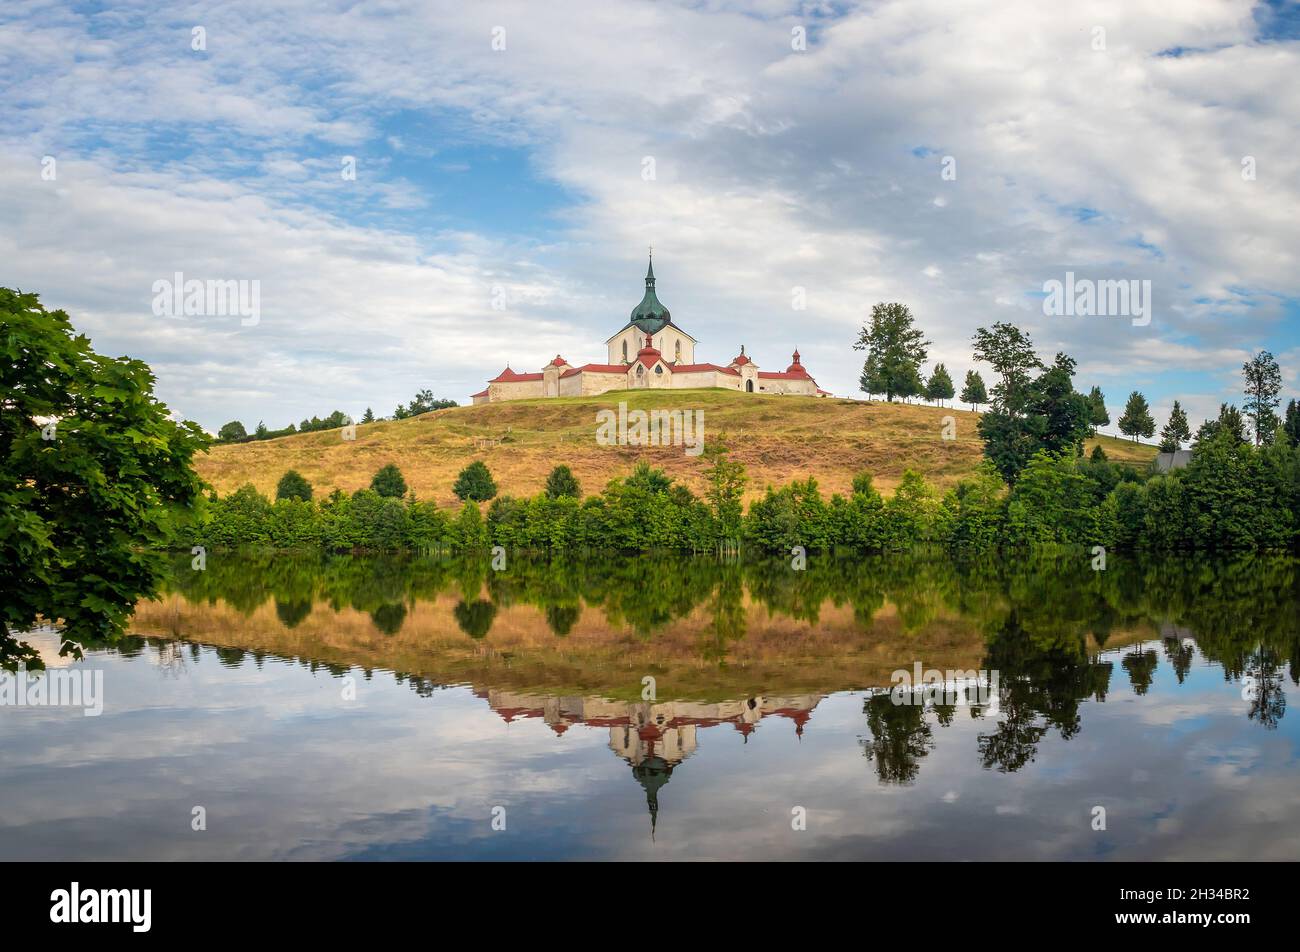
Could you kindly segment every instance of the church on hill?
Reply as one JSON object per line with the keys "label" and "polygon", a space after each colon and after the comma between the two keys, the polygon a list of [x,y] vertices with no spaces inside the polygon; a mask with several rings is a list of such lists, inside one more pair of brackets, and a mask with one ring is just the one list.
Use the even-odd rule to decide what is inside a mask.
{"label": "church on hill", "polygon": [[646,274],[644,297],[632,311],[627,324],[606,341],[607,362],[573,365],[558,355],[537,373],[518,373],[508,366],[482,391],[471,396],[474,404],[544,397],[596,395],[615,390],[650,389],[721,388],[754,393],[828,396],[802,364],[797,349],[785,371],[762,371],[744,349],[726,365],[696,361],[696,339],[674,323],[671,313],[657,298],[652,258]]}

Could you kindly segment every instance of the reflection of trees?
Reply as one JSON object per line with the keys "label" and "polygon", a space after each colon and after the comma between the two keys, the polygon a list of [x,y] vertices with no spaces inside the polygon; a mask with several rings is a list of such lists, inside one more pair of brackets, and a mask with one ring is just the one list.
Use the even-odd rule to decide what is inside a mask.
{"label": "reflection of trees", "polygon": [[866,758],[874,762],[878,778],[882,783],[911,784],[919,772],[920,761],[935,746],[932,733],[923,704],[896,703],[888,692],[867,697],[864,703],[864,712],[872,738],[860,740]]}
{"label": "reflection of trees", "polygon": [[985,767],[1011,773],[1034,760],[1040,740],[1053,727],[1065,741],[1076,735],[1081,727],[1080,702],[1088,698],[1104,700],[1108,689],[1112,666],[1089,657],[1084,635],[1070,633],[1059,624],[1050,625],[1048,631],[1032,632],[1017,606],[990,636],[984,668],[999,671],[1001,716],[992,732],[978,736],[979,757]]}
{"label": "reflection of trees", "polygon": [[312,608],[312,604],[310,600],[285,601],[276,596],[275,601],[275,608],[277,616],[283,625],[289,629],[294,628],[310,615]]}
{"label": "reflection of trees", "polygon": [[407,614],[407,606],[401,602],[395,602],[382,605],[372,610],[369,614],[376,628],[385,635],[394,635],[400,630]]}
{"label": "reflection of trees", "polygon": [[1245,664],[1246,674],[1254,680],[1247,695],[1250,701],[1249,718],[1258,722],[1268,729],[1275,729],[1286,710],[1286,699],[1277,657],[1269,649],[1262,649],[1251,653]]}
{"label": "reflection of trees", "polygon": [[1180,637],[1165,638],[1163,644],[1166,657],[1169,661],[1179,684],[1184,683],[1187,675],[1190,671],[1195,652],[1192,645],[1184,643]]}
{"label": "reflection of trees", "polygon": [[1127,652],[1122,658],[1121,665],[1128,674],[1134,692],[1139,696],[1145,696],[1153,681],[1153,676],[1158,664],[1157,653],[1152,649]]}
{"label": "reflection of trees", "polygon": [[490,630],[497,611],[497,606],[489,601],[481,599],[471,602],[460,601],[453,610],[454,617],[458,625],[467,635],[476,640],[485,637]]}
{"label": "reflection of trees", "polygon": [[582,610],[578,604],[554,604],[546,607],[546,617],[547,625],[554,634],[562,637],[568,635],[580,616]]}
{"label": "reflection of trees", "polygon": [[744,637],[747,626],[744,597],[745,591],[739,564],[733,560],[722,565],[718,586],[708,608],[712,622],[698,647],[701,658],[714,662],[725,661],[731,643]]}
{"label": "reflection of trees", "polygon": [[[241,666],[245,657],[245,651],[239,648],[227,647],[220,647],[216,649],[216,655],[221,665],[232,668],[237,668]],[[124,655],[129,656],[126,651],[122,651]]]}
{"label": "reflection of trees", "polygon": [[[1185,679],[1195,656],[1187,637],[1232,680],[1253,676],[1261,690],[1251,718],[1272,725],[1285,714],[1282,676],[1300,684],[1300,559],[1288,556],[1234,558],[1113,556],[1106,571],[1091,571],[1086,550],[1045,548],[1012,553],[958,554],[919,551],[882,556],[814,554],[804,571],[794,571],[786,558],[722,559],[673,553],[510,555],[506,571],[491,571],[488,556],[350,556],[245,552],[209,554],[206,571],[192,571],[188,555],[177,557],[165,585],[195,604],[223,602],[248,615],[270,600],[285,627],[300,624],[315,607],[352,608],[369,613],[381,631],[397,632],[410,606],[450,595],[457,624],[474,639],[487,636],[499,607],[534,605],[557,635],[570,632],[585,605],[597,609],[611,627],[626,625],[646,639],[696,611],[707,621],[696,648],[702,661],[724,662],[734,642],[746,637],[747,606],[753,601],[774,615],[814,624],[829,605],[850,607],[863,631],[873,631],[882,606],[891,605],[904,632],[912,633],[957,620],[986,634],[987,652],[983,667],[1001,671],[1004,722],[983,746],[989,762],[1008,770],[1032,757],[1036,730],[1042,727],[1069,738],[1079,731],[1081,701],[1106,698],[1111,668],[1088,654],[1114,633],[1156,629],[1175,677]],[[1156,651],[1125,654],[1120,662],[1137,693],[1148,691],[1158,668]],[[935,710],[938,725],[949,723],[952,712]]]}

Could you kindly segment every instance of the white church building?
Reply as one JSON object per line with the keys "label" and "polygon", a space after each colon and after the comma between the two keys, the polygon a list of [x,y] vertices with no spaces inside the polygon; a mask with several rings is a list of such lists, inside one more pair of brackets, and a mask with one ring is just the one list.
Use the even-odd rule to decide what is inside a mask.
{"label": "white church building", "polygon": [[574,365],[558,355],[537,373],[518,373],[508,366],[482,391],[472,395],[473,404],[545,397],[595,395],[614,390],[666,388],[675,389],[715,387],[747,392],[828,397],[801,363],[799,351],[794,351],[791,364],[783,371],[765,372],[745,353],[743,344],[738,355],[726,365],[696,362],[696,339],[673,322],[670,312],[657,300],[652,259],[646,275],[644,297],[631,313],[628,323],[606,341],[607,362]]}

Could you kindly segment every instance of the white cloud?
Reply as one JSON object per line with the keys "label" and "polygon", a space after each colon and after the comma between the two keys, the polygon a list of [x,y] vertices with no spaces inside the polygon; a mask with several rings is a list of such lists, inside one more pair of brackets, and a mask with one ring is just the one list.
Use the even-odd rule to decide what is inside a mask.
{"label": "white cloud", "polygon": [[[723,4],[559,6],[386,4],[380,12],[350,5],[228,3],[197,17],[209,31],[206,54],[190,51],[188,13],[140,29],[128,6],[113,29],[101,18],[15,3],[3,39],[17,117],[3,140],[2,199],[13,223],[1,242],[15,282],[41,291],[109,344],[153,362],[169,400],[210,426],[235,415],[283,422],[341,404],[384,411],[422,385],[461,399],[506,362],[528,369],[555,353],[591,360],[637,299],[643,248],[654,241],[662,298],[716,360],[746,343],[763,366],[782,366],[795,345],[826,388],[852,393],[861,357],[848,347],[855,326],[878,299],[908,301],[955,377],[968,368],[973,327],[1001,319],[1023,323],[1047,353],[1063,348],[1080,359],[1080,385],[1095,373],[1139,389],[1158,369],[1195,371],[1218,390],[1188,396],[1187,405],[1235,399],[1242,355],[1267,344],[1294,354],[1296,330],[1281,323],[1282,299],[1300,296],[1297,249],[1300,166],[1290,134],[1300,105],[1297,44],[1255,43],[1250,2],[1078,3],[1065,12],[1031,1],[964,5],[915,0],[866,4],[835,20],[771,2],[757,13]],[[525,148],[537,172],[578,198],[552,229],[502,238],[486,219],[471,233],[366,216],[438,213],[423,183],[369,159],[350,188],[338,178],[338,156],[376,149],[420,153],[410,136],[384,127],[397,114],[450,120],[467,140]],[[244,330],[204,324],[160,327],[146,312],[149,282],[172,271],[263,278],[263,326]],[[1030,291],[1077,264],[1152,279],[1158,305],[1152,326],[1045,319]],[[59,185],[39,181],[37,161],[47,149],[60,155]],[[469,162],[429,157],[454,190]],[[807,52],[790,49],[790,27],[812,25]],[[492,285],[509,286],[511,310],[490,310]],[[793,285],[807,287],[808,311],[789,310]],[[942,156],[956,157],[957,180],[940,179]],[[506,27],[507,50],[491,50],[492,26]],[[641,179],[643,156],[656,157],[656,181]],[[1244,155],[1256,158],[1257,179],[1241,179]],[[1106,50],[1092,49],[1092,27],[1106,28]],[[1157,57],[1175,46],[1215,52]],[[1157,381],[1154,406],[1173,402]]]}

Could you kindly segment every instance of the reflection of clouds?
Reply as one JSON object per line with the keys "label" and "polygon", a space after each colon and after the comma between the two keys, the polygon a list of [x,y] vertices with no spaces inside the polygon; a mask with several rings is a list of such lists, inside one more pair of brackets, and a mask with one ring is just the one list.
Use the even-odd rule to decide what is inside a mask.
{"label": "reflection of clouds", "polygon": [[[226,669],[207,648],[188,662],[189,678],[165,677],[152,646],[133,659],[97,652],[88,663],[105,668],[110,701],[98,721],[62,710],[0,711],[0,784],[0,858],[300,858],[595,856],[634,859],[742,858],[995,859],[1294,858],[1300,847],[1294,821],[1300,810],[1291,721],[1268,733],[1242,714],[1235,690],[1211,667],[1180,688],[1167,664],[1157,667],[1151,696],[1082,706],[1083,731],[1069,742],[1049,731],[1032,764],[1011,775],[980,768],[975,741],[997,722],[959,717],[948,727],[934,726],[935,743],[910,787],[880,785],[857,740],[866,731],[861,693],[822,698],[798,740],[788,720],[760,719],[746,739],[730,722],[697,727],[696,748],[658,792],[657,836],[651,842],[645,793],[609,744],[608,726],[575,723],[560,736],[539,716],[506,722],[468,688],[443,689],[424,699],[384,672],[359,685],[361,707],[341,702],[339,678],[282,660]],[[190,809],[198,803],[208,809],[208,832],[190,831]],[[508,808],[507,831],[494,833],[489,821],[495,804]],[[1092,806],[1106,806],[1108,831],[1091,830]],[[793,806],[808,810],[807,831],[791,830]],[[1190,690],[1193,702],[1169,701]]]}

